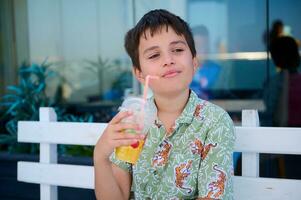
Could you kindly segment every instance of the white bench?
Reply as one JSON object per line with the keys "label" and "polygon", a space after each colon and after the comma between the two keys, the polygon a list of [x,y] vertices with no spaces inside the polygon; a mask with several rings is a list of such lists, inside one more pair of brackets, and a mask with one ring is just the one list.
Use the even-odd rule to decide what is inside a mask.
{"label": "white bench", "polygon": [[[56,114],[52,108],[40,108],[40,121],[20,121],[18,124],[18,142],[40,143],[40,162],[18,162],[18,181],[40,184],[40,200],[57,200],[57,186],[61,186],[94,189],[94,171],[92,166],[83,166],[75,165],[57,164],[57,144],[90,145],[94,145],[106,126],[106,123],[84,123],[62,122],[56,122]],[[259,123],[257,111],[247,110],[242,112],[242,127],[236,127],[236,132],[237,138],[235,148],[235,152],[242,152],[242,176],[235,176],[234,180],[235,200],[268,200],[266,199],[281,200],[285,199],[294,200],[301,199],[301,180],[269,178],[263,178],[259,177],[259,153],[299,154],[301,154],[301,128],[282,128],[258,127]]]}

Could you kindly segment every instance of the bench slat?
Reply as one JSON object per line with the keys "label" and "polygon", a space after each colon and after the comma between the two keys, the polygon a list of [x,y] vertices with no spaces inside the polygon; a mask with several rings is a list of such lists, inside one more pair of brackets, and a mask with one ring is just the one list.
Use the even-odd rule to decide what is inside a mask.
{"label": "bench slat", "polygon": [[20,121],[18,124],[18,142],[41,143],[68,144],[79,145],[95,145],[98,139],[108,124],[104,123],[91,123],[69,122],[39,122]]}
{"label": "bench slat", "polygon": [[[94,172],[92,166],[83,166],[59,164],[46,164],[31,162],[18,162],[18,180],[20,181],[41,184],[46,184],[80,188],[94,189]],[[278,179],[272,178],[262,178],[244,177],[234,176],[234,193],[235,199],[254,200],[262,200],[269,199],[278,200],[286,199],[295,200],[300,199],[301,193],[301,180]]]}
{"label": "bench slat", "polygon": [[94,187],[94,170],[92,166],[71,165],[61,164],[46,164],[34,162],[28,162],[18,161],[18,170],[17,177],[18,181],[41,184],[45,184],[61,186],[80,188],[93,189]]}
{"label": "bench slat", "polygon": [[268,153],[291,154],[301,154],[301,147],[300,143],[301,139],[301,128],[291,128],[269,127],[236,127],[236,135],[237,135],[235,147],[235,152],[245,152]]}
{"label": "bench slat", "polygon": [[253,200],[267,200],[265,199],[282,200],[286,199],[293,200],[300,200],[301,194],[301,180],[285,179],[266,178],[250,177],[246,177],[234,176],[234,199]]}
{"label": "bench slat", "polygon": [[[95,145],[95,144],[107,125],[106,123],[93,123],[59,122],[32,122],[22,121],[18,123],[18,142],[43,143],[65,144],[84,145]],[[249,152],[294,154],[301,154],[301,146],[298,141],[301,141],[301,129],[299,128],[251,127],[236,127],[236,132],[237,138],[236,140],[235,151],[240,152]]]}

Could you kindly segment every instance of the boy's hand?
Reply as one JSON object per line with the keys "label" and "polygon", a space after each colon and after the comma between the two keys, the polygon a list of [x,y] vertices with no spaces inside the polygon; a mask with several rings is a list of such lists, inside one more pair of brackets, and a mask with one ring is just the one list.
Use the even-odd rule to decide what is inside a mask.
{"label": "boy's hand", "polygon": [[[119,112],[108,124],[102,135],[95,146],[94,153],[94,159],[98,160],[100,159],[105,160],[103,159],[108,160],[110,156],[116,147],[130,145],[136,143],[140,140],[144,139],[145,135],[141,133],[141,129],[138,124],[122,123],[123,119],[128,117],[133,114],[130,112]],[[137,134],[126,133],[123,131],[127,129],[134,129]]]}

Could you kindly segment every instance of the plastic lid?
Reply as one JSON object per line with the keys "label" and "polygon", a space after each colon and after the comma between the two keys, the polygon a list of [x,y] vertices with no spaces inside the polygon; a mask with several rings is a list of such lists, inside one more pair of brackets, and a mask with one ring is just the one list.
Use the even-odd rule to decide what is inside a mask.
{"label": "plastic lid", "polygon": [[[157,110],[156,108],[151,102],[147,101],[144,104],[144,100],[142,98],[138,97],[127,97],[123,102],[119,110],[130,110],[134,112],[139,112],[144,111],[143,116],[143,123],[144,131],[142,132],[147,132],[148,130],[154,122],[157,116]],[[144,106],[144,107],[141,106],[145,105]]]}

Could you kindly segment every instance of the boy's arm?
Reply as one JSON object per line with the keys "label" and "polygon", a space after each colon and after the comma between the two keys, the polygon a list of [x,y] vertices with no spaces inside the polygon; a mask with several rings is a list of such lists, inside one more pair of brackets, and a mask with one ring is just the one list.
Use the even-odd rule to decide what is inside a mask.
{"label": "boy's arm", "polygon": [[235,138],[233,123],[231,119],[227,113],[223,113],[218,120],[209,131],[207,137],[205,141],[202,158],[203,159],[200,165],[199,173],[198,178],[198,199],[208,200],[219,199],[232,199],[233,193],[232,183],[233,169],[233,158],[232,160]]}
{"label": "boy's arm", "polygon": [[99,161],[95,160],[94,166],[95,172],[94,170],[95,176],[95,190],[96,198],[99,199],[129,199],[130,193],[131,181],[131,177],[130,173],[120,168],[114,164],[112,164],[110,160],[105,160]]}
{"label": "boy's arm", "polygon": [[[127,199],[129,198],[131,183],[131,177],[130,172],[116,166],[112,164],[110,160],[110,156],[114,151],[115,147],[131,145],[142,139],[146,136],[140,133],[140,127],[136,124],[122,123],[123,119],[133,114],[129,112],[120,112],[111,120],[98,141],[97,142],[94,149],[94,156],[93,154],[94,162],[95,188],[95,192],[97,199]],[[123,131],[128,129],[134,129],[137,134],[132,134],[126,133]]]}

